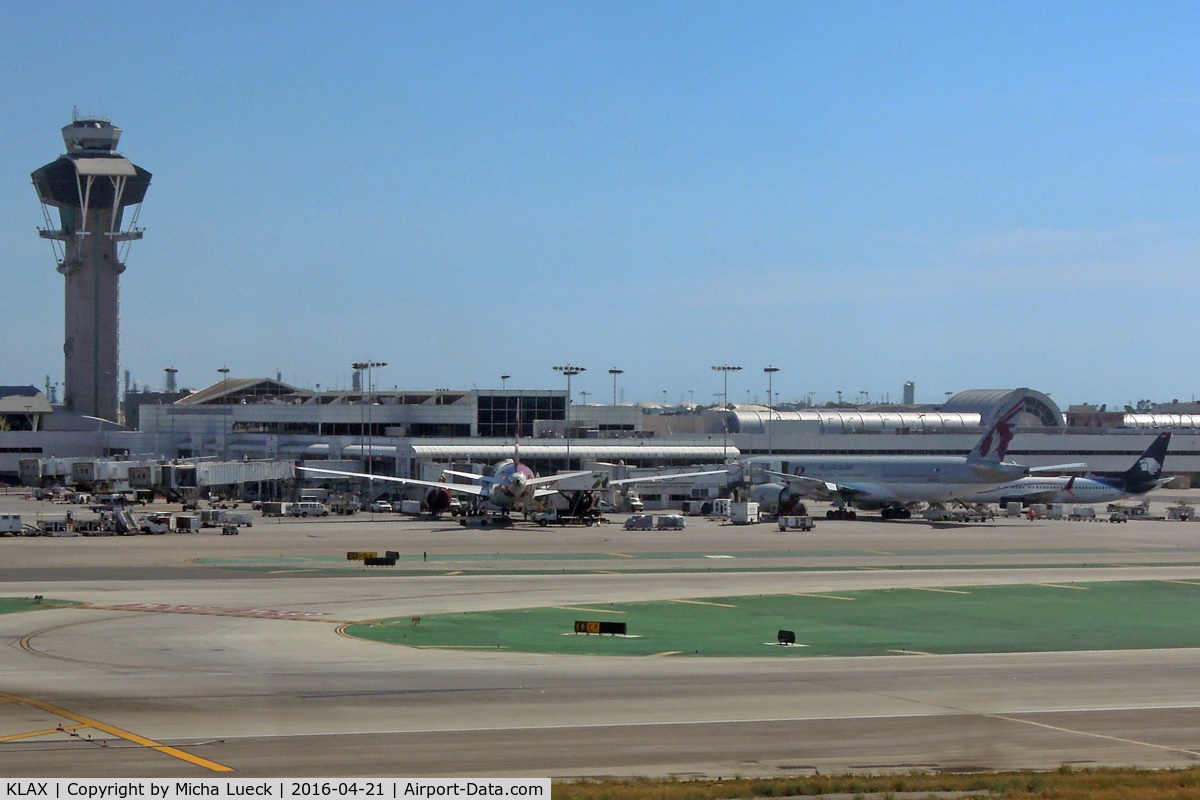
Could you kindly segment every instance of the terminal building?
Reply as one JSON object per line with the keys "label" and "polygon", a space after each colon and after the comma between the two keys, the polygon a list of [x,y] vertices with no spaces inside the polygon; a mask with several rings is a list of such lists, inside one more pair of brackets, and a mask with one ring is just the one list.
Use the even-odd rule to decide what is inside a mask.
{"label": "terminal building", "polygon": [[[967,454],[981,434],[983,423],[1006,390],[966,390],[938,406],[853,406],[783,410],[747,405],[724,409],[627,405],[570,404],[564,390],[307,391],[270,378],[227,378],[201,390],[139,397],[136,430],[54,406],[34,387],[0,387],[0,481],[17,482],[22,458],[212,459],[218,461],[281,461],[392,476],[434,479],[449,465],[478,469],[512,456],[519,441],[521,460],[543,475],[578,468],[609,468],[635,475],[639,469],[685,468],[734,462],[745,456],[800,454],[926,455]],[[1161,429],[1175,431],[1163,472],[1200,482],[1200,413],[1113,412],[1080,405],[1063,413],[1045,393],[1030,392],[1008,459],[1035,466],[1080,461],[1099,474],[1125,471]]]}
{"label": "terminal building", "polygon": [[[50,242],[65,287],[64,402],[60,405],[33,386],[0,386],[0,482],[18,482],[23,460],[116,459],[141,463],[185,459],[227,464],[267,462],[317,466],[381,475],[434,479],[449,465],[478,470],[520,451],[521,459],[541,474],[579,468],[609,470],[615,477],[636,477],[639,471],[736,463],[741,457],[781,454],[967,454],[1004,391],[975,390],[960,393],[938,407],[914,404],[915,386],[908,382],[901,406],[842,405],[826,408],[647,406],[620,404],[611,404],[571,404],[568,390],[362,391],[361,372],[352,391],[308,391],[268,378],[225,378],[198,391],[176,390],[174,366],[169,368],[164,392],[118,392],[119,288],[130,244],[144,235],[136,221],[152,175],[117,152],[121,131],[107,119],[75,116],[61,131],[66,152],[30,175],[44,214],[40,236]],[[1164,470],[1200,481],[1200,405],[1177,404],[1159,413],[1140,405],[1132,414],[1078,406],[1064,414],[1046,394],[1030,394],[1008,457],[1033,466],[1083,460],[1097,473],[1125,471],[1160,429],[1174,430]],[[54,475],[72,474],[68,463],[56,463]],[[278,473],[267,471],[258,480],[276,480]],[[26,475],[45,476],[41,469],[27,469]]]}

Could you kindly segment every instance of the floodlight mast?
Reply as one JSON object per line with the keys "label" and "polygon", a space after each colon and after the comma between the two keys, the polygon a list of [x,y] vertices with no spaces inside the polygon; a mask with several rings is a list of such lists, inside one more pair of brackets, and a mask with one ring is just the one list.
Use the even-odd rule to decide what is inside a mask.
{"label": "floodlight mast", "polygon": [[571,379],[576,375],[580,374],[586,370],[586,368],[573,365],[569,363],[564,365],[554,366],[553,369],[563,374],[567,377],[567,391],[565,420],[566,424],[566,469],[570,470],[570,449],[571,435],[570,414],[571,400],[572,396],[571,391]]}
{"label": "floodlight mast", "polygon": [[607,370],[613,377],[613,405],[617,406],[617,375],[623,374],[624,370],[614,367]]}
{"label": "floodlight mast", "polygon": [[[367,503],[373,502],[373,469],[371,451],[373,447],[372,417],[373,393],[373,368],[388,366],[387,362],[365,360],[352,363],[351,367],[361,373],[365,369],[367,373],[366,395],[360,394],[360,447],[365,437],[366,446],[365,463],[368,480]],[[361,405],[365,405],[365,435],[363,431],[363,418],[364,410]],[[360,377],[360,390],[362,386]]]}
{"label": "floodlight mast", "polygon": [[773,455],[772,436],[772,430],[774,417],[773,398],[773,375],[781,369],[769,364],[763,371],[768,375],[768,410],[769,410],[767,431],[768,435],[768,456]]}
{"label": "floodlight mast", "polygon": [[[724,379],[723,402],[722,411],[727,414],[728,412],[728,376],[730,372],[740,371],[742,367],[724,363],[720,365],[715,365],[710,368],[713,370],[722,373]],[[723,414],[723,426],[724,430],[723,445],[723,463],[727,462],[728,432],[729,427],[727,418]]]}

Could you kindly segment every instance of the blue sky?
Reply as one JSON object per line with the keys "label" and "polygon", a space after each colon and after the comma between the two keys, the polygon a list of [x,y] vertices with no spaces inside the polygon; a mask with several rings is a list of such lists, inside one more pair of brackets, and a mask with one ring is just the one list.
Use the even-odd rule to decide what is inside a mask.
{"label": "blue sky", "polygon": [[612,400],[611,366],[619,366],[624,400],[710,402],[723,387],[711,364],[742,365],[730,381],[730,400],[765,399],[768,363],[780,399],[899,396],[906,379],[928,403],[960,389],[1029,385],[1067,403],[1191,398],[1200,234],[1200,71],[1193,56],[1200,6],[1188,3],[839,2],[445,3],[14,3],[6,3],[0,62],[5,157],[0,163],[0,309],[8,335],[0,356],[0,384],[62,380],[62,290],[28,174],[63,151],[59,128],[79,112],[107,116],[124,131],[121,152],[154,174],[122,284],[121,362],[139,384],[159,387],[172,364],[184,386],[206,386],[227,363],[233,376],[275,375],[299,386],[345,387],[353,360],[386,360],[376,384],[411,389],[491,387],[564,388],[552,365],[571,362],[589,369],[572,384],[595,400]]}

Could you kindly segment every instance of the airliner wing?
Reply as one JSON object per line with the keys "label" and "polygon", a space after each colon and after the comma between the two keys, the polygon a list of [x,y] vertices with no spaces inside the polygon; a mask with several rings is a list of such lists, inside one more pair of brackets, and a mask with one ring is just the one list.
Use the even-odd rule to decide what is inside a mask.
{"label": "airliner wing", "polygon": [[443,474],[467,479],[473,482],[489,483],[494,483],[498,482],[492,477],[474,473],[469,473],[450,470],[443,470]]}
{"label": "airliner wing", "polygon": [[552,484],[563,480],[587,476],[592,476],[594,473],[590,469],[585,471],[577,471],[557,474],[552,476],[537,477],[526,480],[526,485],[537,486],[545,484]]}
{"label": "airliner wing", "polygon": [[667,482],[675,480],[710,475],[722,474],[729,475],[729,470],[710,470],[685,473],[673,473],[660,475],[610,480],[607,482],[608,486],[617,486],[629,484],[635,484],[657,482]]}
{"label": "airliner wing", "polygon": [[306,467],[297,467],[298,470],[318,474],[396,483],[402,484],[444,489],[450,491],[479,497],[485,493],[485,488],[477,484],[461,484],[422,480],[380,475],[370,475],[362,473]]}
{"label": "airliner wing", "polygon": [[765,470],[766,474],[779,478],[790,484],[799,486],[804,494],[821,498],[826,498],[838,495],[845,499],[852,499],[858,495],[871,495],[876,494],[869,488],[840,484],[811,477]]}
{"label": "airliner wing", "polygon": [[1086,463],[1079,462],[1072,463],[1031,467],[1028,470],[1029,473],[1046,473],[1050,472],[1054,473],[1067,472],[1087,472],[1088,466]]}
{"label": "airliner wing", "polygon": [[[551,476],[530,478],[526,481],[527,485],[537,486],[543,484],[553,483],[566,479],[593,475],[593,471],[577,471],[573,472],[557,474]],[[472,473],[468,473],[451,470],[443,470],[443,474],[467,479],[478,483],[494,485],[503,482],[493,477]]]}

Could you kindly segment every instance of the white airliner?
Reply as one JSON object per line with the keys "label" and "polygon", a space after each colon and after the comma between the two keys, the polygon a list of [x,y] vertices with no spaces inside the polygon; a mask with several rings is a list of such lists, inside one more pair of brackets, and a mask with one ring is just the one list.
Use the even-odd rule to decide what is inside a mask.
{"label": "white airliner", "polygon": [[526,465],[519,462],[519,450],[513,459],[506,459],[496,464],[492,475],[482,475],[445,470],[443,475],[465,478],[473,483],[452,483],[307,467],[297,467],[302,471],[313,474],[373,480],[427,488],[425,503],[431,513],[439,514],[450,507],[451,493],[462,494],[492,504],[506,514],[529,509],[534,501],[558,492],[554,485],[564,480],[593,475],[592,471],[575,471],[540,478]]}
{"label": "white airliner", "polygon": [[[766,466],[765,473],[785,481],[802,495],[834,500],[838,508],[827,513],[832,518],[855,518],[854,506],[862,509],[881,508],[884,519],[911,517],[910,506],[919,503],[939,504],[954,501],[967,494],[1000,485],[1036,471],[1077,467],[1084,465],[1062,465],[1034,468],[1003,460],[1013,437],[1017,419],[1024,408],[1029,390],[1021,387],[1004,397],[984,434],[967,456],[791,456],[747,459],[749,467]],[[783,463],[788,472],[772,471],[769,467]]]}
{"label": "white airliner", "polygon": [[[491,476],[445,470],[442,475],[465,479],[472,483],[452,483],[307,467],[297,467],[301,471],[321,475],[355,478],[425,487],[425,505],[432,514],[440,514],[450,507],[451,493],[463,494],[483,502],[488,502],[505,514],[531,511],[536,501],[560,492],[556,484],[571,479],[595,476],[595,472],[590,470],[568,472],[540,478],[526,465],[520,462],[519,441],[514,448],[514,457],[497,463]],[[609,486],[674,480],[726,472],[724,469],[702,472],[676,473],[597,482]],[[590,508],[592,501],[590,493],[583,489],[571,502],[572,507]]]}
{"label": "white airliner", "polygon": [[989,490],[974,492],[959,499],[967,503],[1003,503],[1018,501],[1026,505],[1030,503],[1071,503],[1082,504],[1110,502],[1133,495],[1139,495],[1160,487],[1171,478],[1160,478],[1171,435],[1168,430],[1160,434],[1130,468],[1118,475],[1102,477],[1096,476],[1072,477],[1026,477]]}

